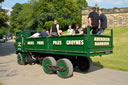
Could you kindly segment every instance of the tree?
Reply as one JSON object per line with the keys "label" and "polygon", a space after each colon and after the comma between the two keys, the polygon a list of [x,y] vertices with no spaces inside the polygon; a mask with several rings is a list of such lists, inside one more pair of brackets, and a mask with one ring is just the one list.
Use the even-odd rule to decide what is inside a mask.
{"label": "tree", "polygon": [[77,2],[77,3],[82,10],[83,7],[87,7],[88,5],[86,0],[76,0]]}
{"label": "tree", "polygon": [[13,32],[18,30],[19,29],[20,30],[22,24],[21,21],[18,21],[18,17],[21,11],[23,6],[21,5],[23,4],[17,3],[12,7],[13,11],[11,12],[10,19],[10,31]]}
{"label": "tree", "polygon": [[34,28],[35,22],[34,21],[33,12],[33,8],[31,4],[26,3],[22,5],[22,9],[19,13],[19,16],[17,17],[17,21],[20,22],[21,26],[22,24],[21,28],[18,28],[23,30],[26,29],[30,29]]}
{"label": "tree", "polygon": [[0,27],[4,27],[7,26],[7,22],[9,17],[8,16],[4,11],[1,11],[0,14]]}
{"label": "tree", "polygon": [[[7,14],[7,10],[3,9],[0,7],[0,36],[2,36],[6,31],[5,27],[6,29],[8,26],[7,22],[9,18]],[[5,0],[0,0],[0,4],[1,3]]]}
{"label": "tree", "polygon": [[11,29],[16,31],[16,30],[33,29],[41,30],[43,28],[49,30],[52,24],[54,19],[57,19],[60,26],[60,29],[64,30],[68,30],[64,28],[68,26],[68,25],[77,24],[81,25],[81,17],[82,7],[85,6],[85,7],[87,6],[87,2],[84,0],[32,0],[28,3],[24,4],[18,4],[18,3],[14,5],[13,10],[11,13],[10,21],[10,25]]}
{"label": "tree", "polygon": [[4,2],[4,0],[0,0],[0,3]]}
{"label": "tree", "polygon": [[45,22],[44,27],[46,30],[50,30],[49,27],[50,29],[53,23],[53,21],[47,21],[49,22]]}

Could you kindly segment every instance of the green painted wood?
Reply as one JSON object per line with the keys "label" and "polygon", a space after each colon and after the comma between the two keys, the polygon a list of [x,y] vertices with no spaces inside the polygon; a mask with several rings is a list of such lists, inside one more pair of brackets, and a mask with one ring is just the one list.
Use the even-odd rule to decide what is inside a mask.
{"label": "green painted wood", "polygon": [[[80,56],[95,56],[100,55],[111,54],[113,51],[113,33],[111,30],[111,34],[110,36],[106,35],[90,35],[90,29],[88,26],[88,31],[87,35],[73,35],[57,37],[49,37],[41,38],[43,37],[37,38],[29,38],[34,31],[23,31],[17,32],[18,36],[19,36],[17,40],[17,47],[16,50],[19,52],[33,52],[42,53],[59,54],[65,55]],[[21,43],[21,48],[20,45],[18,43]],[[20,49],[22,50],[19,50]]]}

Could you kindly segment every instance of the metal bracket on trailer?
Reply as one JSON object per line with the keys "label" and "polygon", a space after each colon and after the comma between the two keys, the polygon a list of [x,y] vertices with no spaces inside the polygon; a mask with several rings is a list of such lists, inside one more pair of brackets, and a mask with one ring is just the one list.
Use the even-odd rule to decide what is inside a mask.
{"label": "metal bracket on trailer", "polygon": [[49,70],[54,71],[59,71],[64,72],[65,70],[63,67],[53,66],[46,64],[48,65],[46,65]]}

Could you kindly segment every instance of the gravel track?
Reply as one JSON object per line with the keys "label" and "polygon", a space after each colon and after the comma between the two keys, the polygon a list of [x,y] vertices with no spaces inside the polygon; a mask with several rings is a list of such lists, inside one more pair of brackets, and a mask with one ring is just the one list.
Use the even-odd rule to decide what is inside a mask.
{"label": "gravel track", "polygon": [[114,70],[103,68],[97,67],[93,67],[89,73],[82,73],[78,71],[76,71],[73,73],[73,77],[65,79],[63,79],[59,77],[55,74],[47,75],[49,74],[44,73],[41,66],[37,64],[33,65],[28,65],[24,66],[20,65],[17,64],[16,59],[15,49],[12,41],[9,41],[0,45],[0,81],[1,81],[6,85],[128,85],[128,72],[125,72]]}

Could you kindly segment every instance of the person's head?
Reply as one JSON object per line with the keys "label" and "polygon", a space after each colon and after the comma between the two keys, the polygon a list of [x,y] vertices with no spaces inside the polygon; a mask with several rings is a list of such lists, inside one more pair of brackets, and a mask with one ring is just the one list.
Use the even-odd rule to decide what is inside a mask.
{"label": "person's head", "polygon": [[49,31],[47,31],[46,32],[49,36]]}
{"label": "person's head", "polygon": [[92,12],[94,12],[96,11],[96,7],[92,7],[91,11],[92,9]]}
{"label": "person's head", "polygon": [[57,24],[57,20],[54,20],[54,24]]}
{"label": "person's head", "polygon": [[46,32],[46,29],[43,29],[43,32]]}
{"label": "person's head", "polygon": [[77,25],[76,23],[76,29],[80,28],[79,27],[78,23]]}
{"label": "person's head", "polygon": [[103,10],[102,11],[100,8],[98,12],[100,16],[103,12]]}
{"label": "person's head", "polygon": [[87,26],[86,25],[82,25],[82,29],[86,29]]}
{"label": "person's head", "polygon": [[69,25],[69,29],[71,29],[71,25]]}

